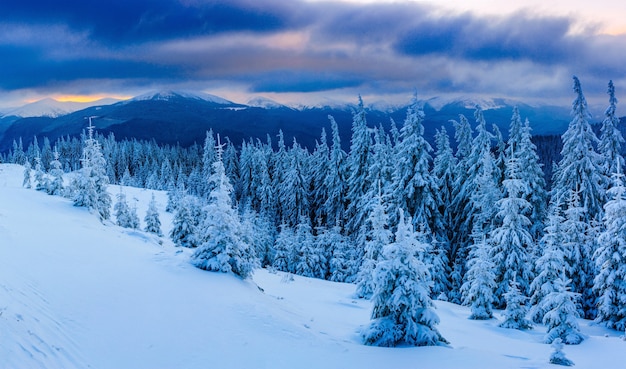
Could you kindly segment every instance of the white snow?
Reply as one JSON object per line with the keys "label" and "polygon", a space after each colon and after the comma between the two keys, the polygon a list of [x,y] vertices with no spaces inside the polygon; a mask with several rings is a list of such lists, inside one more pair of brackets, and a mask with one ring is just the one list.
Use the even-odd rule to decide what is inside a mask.
{"label": "white snow", "polygon": [[143,94],[135,97],[128,101],[158,100],[169,100],[176,97],[180,97],[190,99],[203,100],[205,101],[223,105],[230,105],[234,104],[234,103],[221,97],[205,93],[199,92],[173,91],[175,90],[162,90],[160,91],[154,91]]}
{"label": "white snow", "polygon": [[253,107],[257,107],[266,109],[270,109],[281,108],[286,107],[286,106],[275,101],[271,99],[261,96],[257,96],[252,98],[248,101],[246,105]]}
{"label": "white snow", "polygon": [[50,117],[54,118],[93,106],[105,105],[112,104],[119,101],[118,99],[107,98],[91,102],[58,101],[52,98],[47,98],[16,108],[4,110],[2,115],[6,116],[33,117]]}
{"label": "white snow", "polygon": [[[548,363],[552,348],[541,342],[546,329],[540,326],[528,332],[498,328],[499,320],[479,321],[468,320],[470,309],[445,302],[436,302],[440,333],[451,343],[449,347],[417,347],[383,348],[363,346],[358,331],[369,323],[371,302],[353,298],[355,286],[289,275],[257,269],[252,280],[243,281],[230,275],[199,270],[189,263],[190,250],[175,248],[169,240],[99,222],[97,216],[65,199],[21,187],[23,167],[3,163],[0,167],[0,368],[102,368],[120,369],[129,368],[359,368],[555,368]],[[622,339],[623,332],[612,331],[580,320],[581,328],[588,338],[579,346],[565,346],[563,353],[580,368],[619,368],[626,362],[626,343]],[[129,203],[136,202],[142,223],[153,190],[124,187]],[[164,234],[169,231],[172,216],[165,212],[166,194],[156,192]],[[110,186],[111,195],[117,194],[120,187]]]}

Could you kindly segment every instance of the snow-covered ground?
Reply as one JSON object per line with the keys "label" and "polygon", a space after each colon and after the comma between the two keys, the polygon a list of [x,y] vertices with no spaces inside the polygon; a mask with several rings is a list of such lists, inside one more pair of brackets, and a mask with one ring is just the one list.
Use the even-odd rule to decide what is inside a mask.
{"label": "snow-covered ground", "polygon": [[[448,347],[386,348],[369,347],[360,344],[359,329],[369,322],[371,303],[351,297],[355,286],[317,280],[258,270],[252,280],[243,281],[232,276],[199,270],[188,264],[189,250],[174,247],[170,240],[100,222],[84,208],[75,208],[69,200],[22,188],[22,166],[0,164],[0,368],[112,368],[343,368],[556,368],[548,362],[552,348],[542,343],[544,327],[537,327],[531,331],[517,331],[498,328],[498,321],[471,321],[467,308],[443,302],[435,302],[441,321],[439,330],[451,343]],[[581,321],[581,328],[588,337],[580,346],[565,346],[565,354],[580,368],[620,368],[626,364],[626,343],[619,333]],[[129,203],[136,201],[142,221],[153,191],[124,187]],[[166,195],[155,191],[165,234],[170,230],[171,216],[164,211]],[[113,197],[120,187],[110,186]]]}

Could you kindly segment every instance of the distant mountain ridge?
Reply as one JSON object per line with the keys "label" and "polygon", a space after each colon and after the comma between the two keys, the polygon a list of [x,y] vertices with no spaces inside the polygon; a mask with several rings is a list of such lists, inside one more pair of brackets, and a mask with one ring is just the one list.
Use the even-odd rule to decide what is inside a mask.
{"label": "distant mountain ridge", "polygon": [[[117,139],[153,140],[163,144],[178,144],[185,146],[204,142],[205,132],[210,129],[227,137],[238,146],[243,140],[258,139],[266,142],[268,135],[275,144],[276,136],[281,129],[287,145],[291,145],[295,139],[302,145],[310,149],[314,148],[323,127],[330,134],[328,115],[332,115],[338,124],[343,146],[347,152],[351,135],[352,113],[356,105],[334,103],[329,105],[289,107],[263,97],[252,98],[247,104],[239,104],[215,95],[167,90],[144,94],[131,99],[108,104],[99,104],[65,114],[59,109],[56,113],[39,116],[21,117],[5,115],[0,118],[0,152],[7,152],[12,146],[12,141],[21,137],[26,146],[35,136],[47,136],[52,142],[62,136],[78,136],[86,126],[85,117],[95,116],[94,123],[99,133],[106,135],[113,133]],[[569,109],[551,106],[535,107],[502,99],[482,99],[474,100],[470,98],[454,99],[433,98],[422,102],[425,115],[425,137],[431,142],[436,130],[445,127],[450,135],[454,136],[454,127],[450,120],[459,120],[459,114],[464,114],[472,124],[476,104],[485,105],[484,114],[488,124],[496,124],[506,137],[514,104],[519,107],[522,117],[529,119],[535,135],[562,134],[570,121]],[[373,127],[382,126],[388,130],[392,118],[400,129],[405,117],[407,106],[398,106],[377,102],[370,104],[366,102],[368,126]]]}

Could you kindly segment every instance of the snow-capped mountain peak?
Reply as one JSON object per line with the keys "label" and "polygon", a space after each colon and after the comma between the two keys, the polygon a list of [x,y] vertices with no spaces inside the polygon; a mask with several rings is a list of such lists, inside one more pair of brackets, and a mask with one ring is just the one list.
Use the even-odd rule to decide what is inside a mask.
{"label": "snow-capped mountain peak", "polygon": [[286,106],[266,97],[258,96],[253,98],[248,101],[247,105],[253,107],[257,107],[266,109],[270,109],[286,107]]}
{"label": "snow-capped mountain peak", "polygon": [[154,91],[134,97],[134,98],[129,101],[161,100],[166,101],[178,98],[201,100],[218,104],[225,105],[229,105],[234,104],[233,102],[225,99],[218,96],[200,92],[192,92],[169,90],[162,90],[160,91]]}
{"label": "snow-capped mountain peak", "polygon": [[44,99],[24,105],[20,107],[6,110],[3,115],[6,116],[16,116],[24,118],[31,117],[49,117],[54,118],[68,114],[91,106],[112,104],[118,101],[117,99],[107,98],[91,102],[58,101],[52,98],[44,98]]}

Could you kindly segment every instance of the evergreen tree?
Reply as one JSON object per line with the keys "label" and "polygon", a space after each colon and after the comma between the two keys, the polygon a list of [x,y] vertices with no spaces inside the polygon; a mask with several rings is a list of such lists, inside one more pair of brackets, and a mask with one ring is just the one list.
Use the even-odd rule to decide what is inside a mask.
{"label": "evergreen tree", "polygon": [[48,186],[48,179],[45,175],[41,161],[41,157],[35,157],[35,173],[34,177],[35,183],[35,188],[37,191],[41,191],[45,190]]}
{"label": "evergreen tree", "polygon": [[226,176],[224,166],[222,162],[222,147],[218,146],[217,160],[214,164],[214,174],[210,177],[213,190],[210,194],[210,201],[205,209],[205,218],[202,224],[202,232],[199,236],[199,245],[191,258],[192,264],[201,269],[235,274],[243,278],[249,277],[257,264],[252,247],[244,242],[242,235],[242,227],[238,215],[231,205],[231,193],[233,189],[230,180]]}
{"label": "evergreen tree", "polygon": [[391,347],[400,344],[415,346],[439,345],[448,343],[436,328],[439,320],[429,295],[431,282],[428,268],[423,262],[420,254],[424,252],[425,246],[418,241],[413,229],[412,220],[405,221],[401,211],[395,242],[387,245],[383,248],[382,259],[375,270],[375,289],[373,299],[372,323],[362,334],[365,345],[370,345]]}
{"label": "evergreen tree", "polygon": [[175,245],[183,247],[193,248],[198,246],[198,241],[196,235],[196,230],[198,226],[198,220],[200,217],[199,205],[197,199],[190,195],[185,195],[180,201],[180,203],[174,214],[172,228],[169,235]]}
{"label": "evergreen tree", "polygon": [[161,223],[154,193],[152,193],[150,202],[149,203],[147,211],[145,216],[144,221],[146,225],[144,229],[146,232],[153,233],[160,237],[164,235],[161,230]]}
{"label": "evergreen tree", "polygon": [[504,295],[506,303],[506,308],[503,314],[505,319],[500,325],[500,327],[512,329],[528,329],[532,328],[532,324],[526,317],[528,310],[526,303],[529,299],[521,292],[515,276],[515,278],[511,280],[507,291]]}
{"label": "evergreen tree", "polygon": [[463,298],[463,304],[470,306],[471,311],[470,319],[479,320],[484,320],[493,318],[494,289],[496,288],[494,269],[494,265],[489,256],[489,245],[482,230],[476,229],[473,233],[474,244],[470,253],[470,258],[467,263],[468,270],[465,276],[465,281],[461,287],[461,291]]}
{"label": "evergreen tree", "polygon": [[116,219],[116,225],[126,228],[132,228],[132,222],[131,211],[126,199],[126,195],[123,192],[120,186],[120,190],[116,197],[118,198],[114,206],[114,210]]}
{"label": "evergreen tree", "polygon": [[331,257],[329,263],[329,280],[336,282],[342,282],[351,283],[355,281],[358,268],[357,262],[358,262],[354,244],[351,242],[350,238],[345,236],[340,233],[341,230],[339,225],[328,230],[328,234],[326,236],[326,242],[329,242],[332,246]]}
{"label": "evergreen tree", "polygon": [[563,243],[565,250],[565,258],[566,262],[565,277],[571,280],[573,291],[583,295],[582,303],[579,307],[579,312],[589,318],[593,318],[593,308],[595,304],[595,296],[592,289],[593,285],[593,279],[595,275],[595,267],[593,264],[593,247],[595,244],[593,237],[594,232],[591,228],[591,221],[585,221],[587,209],[581,206],[579,200],[579,192],[572,190],[565,214],[565,220],[563,224]]}
{"label": "evergreen tree", "polygon": [[32,188],[32,171],[30,162],[26,161],[24,165],[23,178],[23,182],[22,186],[28,189]]}
{"label": "evergreen tree", "polygon": [[561,338],[557,338],[553,341],[552,346],[554,349],[553,353],[551,354],[549,362],[552,364],[566,366],[572,366],[575,364],[566,357],[562,350],[564,345]]}
{"label": "evergreen tree", "polygon": [[71,191],[73,195],[74,205],[87,207],[88,209],[96,211],[101,221],[110,218],[111,199],[107,191],[109,180],[106,171],[106,161],[102,153],[100,145],[94,137],[93,132],[94,128],[90,116],[89,120],[88,135],[84,140],[83,152],[81,162],[82,167],[73,182]]}
{"label": "evergreen tree", "polygon": [[604,223],[605,230],[600,235],[598,240],[599,246],[594,255],[594,259],[599,273],[595,277],[593,289],[598,293],[598,313],[595,321],[605,324],[607,327],[622,331],[626,329],[626,206],[626,189],[624,185],[623,174],[619,172],[621,166],[617,165],[617,171],[613,176],[613,184],[608,193],[612,198],[604,207],[605,212]]}
{"label": "evergreen tree", "polygon": [[530,313],[530,319],[536,323],[541,323],[548,310],[547,305],[542,302],[549,294],[557,291],[557,287],[554,282],[560,277],[560,273],[565,270],[567,265],[565,259],[565,248],[563,244],[563,224],[565,220],[561,213],[561,208],[556,204],[551,204],[552,210],[549,215],[544,235],[541,241],[543,253],[535,262],[535,267],[536,275],[530,286],[531,295],[530,302],[531,306]]}
{"label": "evergreen tree", "polygon": [[389,229],[389,222],[384,203],[380,192],[375,199],[375,205],[367,220],[369,224],[369,231],[365,243],[365,254],[359,270],[357,278],[356,295],[360,298],[371,298],[374,291],[374,272],[381,253],[384,246],[388,245],[391,241],[392,235]]}
{"label": "evergreen tree", "polygon": [[327,217],[327,226],[332,227],[337,226],[343,222],[345,210],[346,196],[346,185],[345,181],[346,175],[345,171],[346,161],[346,153],[342,150],[341,145],[340,137],[337,124],[332,116],[328,116],[331,124],[332,134],[332,144],[330,154],[330,160],[327,175],[324,181],[324,186],[328,191],[326,200],[323,205],[324,211]]}
{"label": "evergreen tree", "polygon": [[370,155],[371,137],[367,126],[365,109],[362,98],[359,95],[359,103],[357,109],[353,115],[352,132],[350,152],[347,161],[347,165],[349,173],[346,181],[347,195],[347,207],[345,217],[348,234],[356,234],[365,220],[365,215],[361,210],[362,201],[367,190],[371,184],[368,182],[367,177],[371,161]]}
{"label": "evergreen tree", "polygon": [[491,241],[492,247],[490,256],[495,266],[495,281],[497,286],[495,292],[496,307],[504,307],[504,300],[510,283],[516,275],[520,277],[520,282],[516,282],[519,286],[522,294],[527,294],[529,289],[529,282],[531,278],[531,271],[528,265],[529,263],[528,251],[533,248],[533,242],[530,233],[530,222],[525,215],[531,205],[522,197],[526,183],[521,178],[521,170],[517,158],[510,158],[506,164],[506,175],[503,184],[506,191],[505,197],[496,203],[498,211],[497,215],[498,225],[491,233]]}
{"label": "evergreen tree", "polygon": [[295,273],[306,277],[319,278],[324,278],[325,274],[323,254],[318,248],[314,238],[310,224],[307,217],[302,216],[300,222],[296,227],[294,246],[298,247],[298,258],[295,267]]}
{"label": "evergreen tree", "polygon": [[286,272],[294,272],[295,268],[295,261],[292,256],[293,255],[292,251],[294,247],[293,241],[295,237],[293,230],[286,223],[282,223],[280,227],[280,232],[279,232],[274,245],[275,254],[273,263],[273,267],[278,270]]}
{"label": "evergreen tree", "polygon": [[55,150],[53,154],[53,160],[50,164],[50,174],[53,178],[48,182],[48,186],[46,190],[48,194],[53,195],[63,195],[64,190],[64,186],[62,165],[59,159],[59,153]]}
{"label": "evergreen tree", "polygon": [[455,232],[453,227],[454,215],[451,206],[453,200],[454,186],[456,174],[455,170],[457,165],[457,161],[453,154],[445,127],[442,126],[441,130],[437,130],[435,137],[437,147],[434,160],[433,169],[433,175],[437,183],[437,195],[436,199],[438,204],[439,217],[441,218],[443,229],[447,231],[444,241],[448,243],[445,247],[449,248],[449,242],[454,236]]}
{"label": "evergreen tree", "polygon": [[554,281],[555,290],[544,297],[541,303],[547,311],[543,318],[543,323],[547,328],[547,332],[543,342],[548,343],[553,343],[558,337],[566,344],[579,344],[584,340],[584,336],[580,332],[577,319],[579,316],[575,304],[576,300],[580,295],[570,291],[568,287],[569,281],[564,279],[564,273]]}
{"label": "evergreen tree", "polygon": [[620,121],[616,114],[616,106],[618,101],[615,96],[615,88],[612,81],[609,81],[607,94],[609,94],[609,105],[605,112],[605,118],[602,124],[600,142],[598,148],[599,151],[604,158],[603,162],[604,172],[605,176],[610,176],[618,172],[618,168],[624,168],[624,159],[621,153],[621,146],[624,141],[622,134],[618,128]]}
{"label": "evergreen tree", "polygon": [[601,166],[602,156],[596,152],[595,147],[599,142],[589,123],[590,115],[584,95],[578,78],[574,77],[574,90],[576,97],[572,104],[572,110],[573,118],[566,132],[562,135],[563,147],[561,152],[562,158],[554,175],[552,191],[553,203],[567,204],[568,199],[572,191],[579,191],[581,205],[586,211],[583,221],[587,223],[594,219],[602,219],[603,211],[602,207],[605,200],[605,190],[608,180]]}
{"label": "evergreen tree", "polygon": [[401,141],[397,144],[393,161],[394,162],[393,183],[394,192],[390,210],[390,214],[398,214],[398,209],[405,209],[413,220],[415,227],[422,227],[426,233],[440,235],[443,228],[437,213],[437,204],[436,200],[437,184],[429,169],[432,149],[429,143],[423,138],[424,128],[422,122],[424,118],[424,114],[418,103],[415,95],[412,104],[408,109],[406,118],[401,131]]}

